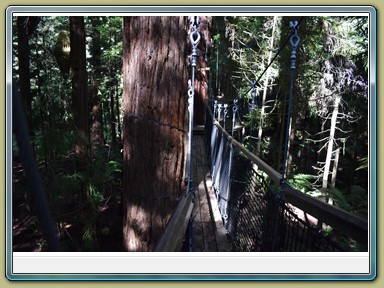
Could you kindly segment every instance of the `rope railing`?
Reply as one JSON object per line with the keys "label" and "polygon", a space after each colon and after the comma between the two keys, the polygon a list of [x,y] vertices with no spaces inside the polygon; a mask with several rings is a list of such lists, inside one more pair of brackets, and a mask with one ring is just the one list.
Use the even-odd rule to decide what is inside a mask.
{"label": "rope railing", "polygon": [[[226,131],[221,122],[215,118],[211,109],[207,104],[205,130],[205,137],[213,183],[219,207],[227,233],[235,251],[348,251],[349,247],[337,244],[341,237],[351,238],[365,246],[368,242],[368,221],[362,218],[305,194],[291,187],[286,181],[282,181],[282,175],[246,148]],[[316,219],[332,227],[338,233],[327,236],[312,223],[308,223],[303,217],[298,215],[300,211],[305,215],[309,214]],[[279,193],[273,192],[268,184],[266,179],[279,188]],[[336,241],[330,240],[336,237]]]}

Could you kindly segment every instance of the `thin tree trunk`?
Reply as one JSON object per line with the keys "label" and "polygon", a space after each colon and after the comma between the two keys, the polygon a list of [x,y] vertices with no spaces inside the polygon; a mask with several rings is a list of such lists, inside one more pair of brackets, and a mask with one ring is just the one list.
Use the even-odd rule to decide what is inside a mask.
{"label": "thin tree trunk", "polygon": [[[110,123],[111,131],[112,143],[116,143],[116,127],[115,123],[116,119],[115,114],[115,99],[116,87],[113,83],[110,89]],[[113,82],[116,80],[114,78]]]}
{"label": "thin tree trunk", "polygon": [[[332,174],[331,185],[332,188],[335,188],[336,184],[337,173],[338,167],[339,162],[340,148],[337,148],[335,152],[335,156],[333,164]],[[329,195],[328,204],[333,205],[333,197]]]}
{"label": "thin tree trunk", "polygon": [[101,55],[100,34],[98,30],[98,26],[100,25],[100,17],[96,16],[91,18],[92,28],[93,29],[92,36],[92,46],[93,68],[93,76],[92,99],[92,112],[91,143],[92,153],[96,153],[100,149],[103,142],[103,130],[101,122],[101,101],[99,93],[99,85],[101,78],[100,67],[101,69]]}
{"label": "thin tree trunk", "polygon": [[[341,100],[341,96],[337,95],[335,98],[334,102],[334,106],[332,114],[330,132],[328,143],[326,159],[324,169],[322,184],[322,188],[326,189],[327,188],[328,188],[329,175],[332,157],[335,132],[339,106]],[[326,201],[327,197],[327,194],[324,190],[323,193],[322,191],[323,201]]]}
{"label": "thin tree trunk", "polygon": [[[116,81],[115,90],[116,91],[115,96],[115,100],[116,108],[115,108],[117,119],[117,132],[116,139],[117,137],[119,142],[122,140],[121,139],[121,122],[120,111],[119,94],[119,81]],[[120,136],[118,137],[117,136],[118,134]]]}
{"label": "thin tree trunk", "polygon": [[[258,134],[257,150],[256,150],[258,155],[260,155],[261,151],[261,147],[263,130],[265,114],[265,103],[267,94],[268,86],[270,75],[270,69],[268,69],[266,73],[266,77],[264,83],[262,101],[262,105],[260,115]],[[267,66],[271,61],[272,57],[272,53],[274,45],[274,36],[277,19],[278,16],[274,16],[273,21],[272,31],[270,41],[270,53],[269,51]]]}
{"label": "thin tree trunk", "polygon": [[30,17],[25,17],[19,16],[17,17],[18,39],[18,47],[19,77],[19,81],[20,93],[26,115],[28,127],[31,132],[33,130],[32,123],[32,97],[30,89],[30,52],[28,30]]}
{"label": "thin tree trunk", "polygon": [[182,175],[184,152],[184,133],[177,129],[159,125],[159,122],[183,129],[184,125],[185,101],[187,88],[186,57],[185,45],[187,37],[183,17],[152,17],[123,17],[123,70],[124,84],[122,104],[123,125],[122,134],[124,151],[123,156],[123,203],[124,215],[123,224],[124,246],[129,251],[148,251],[152,249],[175,207],[183,187]]}
{"label": "thin tree trunk", "polygon": [[294,140],[296,127],[295,123],[292,123],[292,118],[291,116],[289,131],[289,136],[287,146],[288,144],[287,151],[287,158],[285,178],[292,174],[292,166],[293,158],[292,147]]}

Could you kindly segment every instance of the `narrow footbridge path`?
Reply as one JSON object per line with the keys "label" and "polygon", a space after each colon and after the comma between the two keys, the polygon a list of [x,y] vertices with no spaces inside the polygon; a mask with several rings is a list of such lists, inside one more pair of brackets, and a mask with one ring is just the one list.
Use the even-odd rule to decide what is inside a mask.
{"label": "narrow footbridge path", "polygon": [[194,174],[193,182],[195,187],[194,204],[191,217],[190,233],[192,237],[189,249],[194,252],[220,252],[231,251],[231,247],[227,237],[223,222],[217,203],[216,195],[212,183],[212,178],[210,172],[205,148],[206,148],[202,131],[197,128],[194,130],[193,153],[193,160]]}

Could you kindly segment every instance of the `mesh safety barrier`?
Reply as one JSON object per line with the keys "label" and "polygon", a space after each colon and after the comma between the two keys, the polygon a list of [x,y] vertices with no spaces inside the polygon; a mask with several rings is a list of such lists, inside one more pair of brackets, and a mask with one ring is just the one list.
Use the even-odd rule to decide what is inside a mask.
{"label": "mesh safety barrier", "polygon": [[205,132],[206,149],[209,161],[211,175],[219,209],[222,217],[228,238],[231,243],[233,251],[247,251],[251,252],[274,251],[286,252],[291,251],[305,251],[309,252],[326,251],[344,251],[339,245],[328,237],[324,235],[323,231],[312,226],[298,216],[292,206],[282,200],[279,192],[273,192],[266,181],[262,171],[255,169],[254,164],[239,151],[233,145],[213,123],[212,116],[207,109],[206,115]]}

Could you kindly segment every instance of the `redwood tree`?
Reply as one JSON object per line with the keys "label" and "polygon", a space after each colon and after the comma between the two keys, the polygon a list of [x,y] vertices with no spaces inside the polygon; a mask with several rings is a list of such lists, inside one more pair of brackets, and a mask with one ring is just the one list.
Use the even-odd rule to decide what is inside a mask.
{"label": "redwood tree", "polygon": [[[127,251],[150,251],[154,246],[158,237],[162,231],[175,207],[183,186],[184,132],[176,128],[183,129],[187,88],[186,51],[187,34],[185,28],[183,17],[123,17],[123,71],[124,83],[122,105],[123,126],[122,130],[123,148],[123,208],[124,214],[123,225],[124,245]],[[173,126],[167,126],[160,123]]]}
{"label": "redwood tree", "polygon": [[80,136],[82,144],[76,146],[76,154],[84,154],[86,149],[86,144],[89,140],[89,113],[87,85],[86,55],[85,38],[84,16],[70,16],[70,34],[71,56],[72,80],[72,101],[74,124]]}

